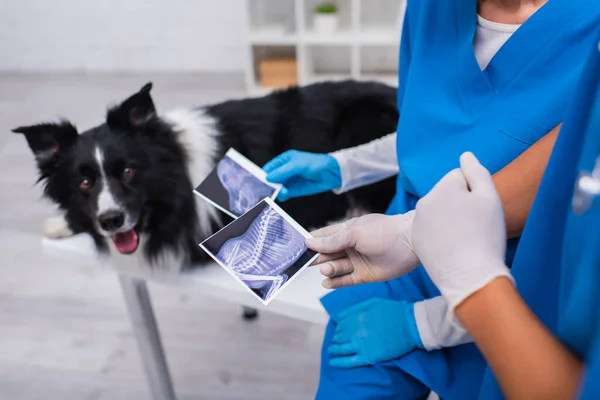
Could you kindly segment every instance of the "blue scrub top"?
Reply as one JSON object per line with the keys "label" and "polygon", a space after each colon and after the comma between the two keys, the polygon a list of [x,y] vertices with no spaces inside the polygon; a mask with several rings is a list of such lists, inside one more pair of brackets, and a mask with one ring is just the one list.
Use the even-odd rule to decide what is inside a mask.
{"label": "blue scrub top", "polygon": [[[598,36],[574,97],[570,99],[571,107],[559,136],[525,228],[513,265],[512,272],[521,295],[536,314],[571,350],[588,365],[588,376],[582,383],[582,399],[600,399],[600,289],[600,200],[596,198],[582,213],[575,213],[571,207],[576,181],[581,171],[593,171],[600,151],[600,53]],[[487,370],[479,399],[491,400],[503,398],[493,374]]]}
{"label": "blue scrub top", "polygon": [[404,213],[414,206],[414,198],[422,197],[449,171],[457,167],[459,156],[466,151],[472,151],[492,173],[497,172],[561,122],[578,78],[599,18],[598,0],[550,0],[515,32],[493,58],[485,70],[481,71],[474,54],[473,41],[476,28],[477,0],[451,0],[445,1],[425,0],[409,1],[406,14],[401,47],[398,98],[400,117],[397,129],[397,150],[400,173],[398,177],[398,193],[389,210]]}
{"label": "blue scrub top", "polygon": [[[409,0],[405,17],[400,56],[398,99],[400,117],[397,129],[397,150],[400,169],[396,193],[387,214],[401,214],[413,209],[418,199],[424,195],[448,172],[457,167],[460,154],[471,150],[492,173],[497,172],[564,120],[591,44],[595,40],[600,12],[598,0],[550,0],[516,31],[496,55],[485,70],[481,71],[474,55],[473,42],[476,26],[477,0]],[[486,364],[473,343],[436,351],[416,350],[395,360],[342,373],[327,366],[327,353],[323,353],[319,399],[334,398],[351,387],[353,398],[410,398],[409,393],[418,393],[430,387],[444,399],[469,399],[478,397]],[[440,295],[422,267],[394,281],[364,285],[337,290],[321,299],[334,322],[339,312],[369,298],[377,297],[415,302]],[[325,349],[333,333],[331,322],[323,344]],[[549,284],[547,290],[555,296],[558,289]],[[543,276],[533,282],[544,282]]]}
{"label": "blue scrub top", "polygon": [[[563,121],[568,104],[583,65],[600,13],[597,0],[550,0],[517,30],[482,71],[474,55],[473,42],[476,26],[477,0],[457,0],[445,1],[421,0],[408,2],[401,48],[398,97],[400,117],[397,128],[397,153],[400,172],[397,179],[397,192],[388,209],[387,214],[400,214],[413,209],[418,199],[423,196],[448,172],[457,167],[460,154],[471,150],[492,173],[499,171]],[[507,264],[511,264],[519,239],[512,239],[507,246]]]}

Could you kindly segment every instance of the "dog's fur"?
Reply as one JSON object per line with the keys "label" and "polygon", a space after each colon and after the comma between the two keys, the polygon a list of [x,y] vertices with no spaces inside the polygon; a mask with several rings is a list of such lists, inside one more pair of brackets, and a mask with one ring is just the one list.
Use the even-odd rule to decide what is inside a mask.
{"label": "dog's fur", "polygon": [[[228,218],[207,203],[196,199],[192,191],[211,171],[229,148],[234,148],[258,165],[263,165],[278,154],[291,149],[320,153],[326,153],[362,144],[394,132],[398,118],[395,89],[381,84],[347,81],[336,83],[324,83],[278,91],[264,97],[231,101],[206,107],[177,110],[158,116],[150,93],[152,85],[148,84],[121,104],[108,110],[105,123],[80,134],[70,122],[46,123],[16,128],[14,132],[24,134],[35,156],[46,196],[57,204],[64,214],[66,223],[60,218],[52,220],[49,228],[61,236],[82,232],[90,234],[101,251],[110,249],[115,233],[135,230],[138,246],[131,253],[139,254],[152,264],[164,259],[165,253],[176,258],[181,267],[206,260],[197,244],[228,222]],[[368,212],[383,212],[394,194],[394,178],[338,196],[330,192],[284,202],[281,206],[305,228],[319,227],[342,218],[352,210],[359,209]],[[105,217],[119,212],[120,219],[116,225]]]}

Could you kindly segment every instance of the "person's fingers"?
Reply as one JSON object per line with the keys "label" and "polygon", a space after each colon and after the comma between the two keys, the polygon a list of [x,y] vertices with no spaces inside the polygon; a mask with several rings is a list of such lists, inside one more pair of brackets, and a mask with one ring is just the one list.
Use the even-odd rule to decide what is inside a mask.
{"label": "person's fingers", "polygon": [[[415,219],[419,219],[419,214],[425,209],[431,206],[438,207],[439,201],[447,197],[449,193],[454,194],[468,191],[468,186],[464,177],[460,169],[457,168],[449,172],[440,180],[433,187],[426,195],[418,200],[415,207],[416,212],[415,215]],[[442,198],[440,200],[440,194]]]}
{"label": "person's fingers", "polygon": [[370,309],[380,299],[374,298],[362,302],[348,308],[339,313],[336,317],[336,321],[341,321],[346,318],[354,314],[366,311]]}
{"label": "person's fingers", "polygon": [[358,355],[352,355],[354,356],[340,357],[335,357],[330,359],[329,364],[330,367],[344,369],[358,368],[359,367],[370,365],[362,356]]}
{"label": "person's fingers", "polygon": [[321,267],[322,265],[331,261],[333,261],[341,259],[346,257],[347,255],[345,251],[335,253],[331,254],[320,254],[320,255],[311,266],[317,266]]}
{"label": "person's fingers", "polygon": [[351,286],[355,286],[359,284],[366,283],[363,281],[356,278],[358,277],[354,274],[349,274],[337,277],[328,278],[322,281],[322,286],[327,289],[337,289]]}
{"label": "person's fingers", "polygon": [[290,161],[280,166],[271,172],[267,173],[266,180],[272,183],[276,183],[285,184],[289,180],[299,175],[304,171],[303,166],[299,165],[294,160],[290,160]]}
{"label": "person's fingers", "polygon": [[293,151],[287,151],[277,156],[265,164],[262,169],[268,174],[272,172],[283,165],[287,163],[291,160],[293,155]]}
{"label": "person's fingers", "polygon": [[[368,310],[365,311],[351,314],[352,315],[344,315],[341,313],[337,316],[336,325],[336,333],[344,333],[349,334],[353,337],[356,333],[359,328],[360,323],[358,322],[362,320],[362,316],[364,312],[368,312]],[[353,338],[349,341],[352,342]]]}
{"label": "person's fingers", "polygon": [[347,227],[346,223],[342,223],[338,224],[330,225],[314,231],[310,233],[314,238],[331,236],[339,233],[347,228]]}
{"label": "person's fingers", "polygon": [[457,190],[468,191],[468,186],[466,180],[460,169],[456,168],[446,174],[433,188],[425,197],[432,197],[428,195],[434,193],[438,194],[441,193],[454,192]]}
{"label": "person's fingers", "polygon": [[285,187],[282,187],[280,191],[277,196],[276,200],[280,202],[284,202],[290,199],[291,198],[289,190]]}
{"label": "person's fingers", "polygon": [[312,195],[324,192],[330,190],[327,188],[324,189],[321,183],[312,181],[306,178],[303,171],[299,170],[294,173],[302,175],[296,175],[291,177],[285,182],[285,186],[288,190],[291,197],[303,197]]}
{"label": "person's fingers", "polygon": [[321,265],[319,268],[321,274],[329,278],[333,278],[343,276],[354,272],[354,265],[349,258],[341,258],[339,259],[330,261]]}
{"label": "person's fingers", "polygon": [[338,344],[331,344],[327,349],[328,355],[336,357],[344,356],[348,356],[356,354],[358,350],[353,342]]}
{"label": "person's fingers", "polygon": [[354,246],[355,242],[354,237],[354,232],[350,230],[346,229],[330,236],[325,236],[309,238],[306,241],[307,246],[316,252],[330,254],[339,252]]}
{"label": "person's fingers", "polygon": [[490,173],[471,152],[466,152],[460,156],[460,168],[470,190],[471,191],[495,189],[492,177]]}
{"label": "person's fingers", "polygon": [[337,344],[342,344],[346,343],[351,342],[353,335],[349,332],[344,332],[336,330],[334,335],[332,339],[332,343]]}

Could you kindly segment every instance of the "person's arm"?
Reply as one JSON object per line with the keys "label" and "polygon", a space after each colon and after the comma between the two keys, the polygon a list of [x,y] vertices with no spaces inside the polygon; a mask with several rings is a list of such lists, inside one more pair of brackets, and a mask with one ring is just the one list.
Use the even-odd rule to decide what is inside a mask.
{"label": "person's arm", "polygon": [[[493,179],[503,204],[507,228],[507,236],[510,238],[519,236],[523,229],[561,126],[559,125],[535,143],[518,157],[494,175]],[[342,179],[342,185],[335,193],[343,193],[358,187],[374,183],[395,175],[399,172],[396,149],[396,132],[363,145],[339,151],[331,154],[337,160],[340,167]]]}
{"label": "person's arm", "polygon": [[391,133],[379,139],[374,140],[365,144],[331,153],[338,163],[340,168],[342,184],[340,188],[333,191],[337,194],[344,193],[353,189],[371,184],[396,175],[399,171],[396,146],[396,133]]}
{"label": "person's arm", "polygon": [[398,173],[398,165],[396,151],[396,134],[392,133],[368,143],[328,154],[312,153],[294,150],[287,151],[274,158],[263,166],[268,182],[281,184],[284,186],[277,197],[279,201],[326,192],[331,190],[338,194],[388,178]]}
{"label": "person's arm", "polygon": [[486,359],[499,383],[504,394],[510,399],[575,399],[584,366],[538,319],[523,301],[511,281],[505,278],[498,278],[467,298],[455,308],[455,314],[469,332]]}
{"label": "person's arm", "polygon": [[506,230],[502,204],[491,175],[471,153],[461,155],[460,169],[450,171],[417,205],[411,227],[411,241],[413,248],[431,279],[449,304],[449,317],[458,319],[474,340],[490,366],[506,397],[512,399],[569,399],[575,397],[582,372],[582,363],[541,323],[519,295],[509,269],[504,264],[506,245]]}
{"label": "person's arm", "polygon": [[493,179],[503,205],[506,222],[508,238],[518,237],[523,229],[546,167],[561,125],[559,125],[535,143],[518,157],[501,170],[494,174]]}

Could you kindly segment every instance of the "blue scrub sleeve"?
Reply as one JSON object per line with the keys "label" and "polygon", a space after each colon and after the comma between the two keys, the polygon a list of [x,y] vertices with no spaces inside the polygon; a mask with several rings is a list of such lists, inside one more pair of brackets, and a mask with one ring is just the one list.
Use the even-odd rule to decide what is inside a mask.
{"label": "blue scrub sleeve", "polygon": [[584,377],[582,380],[581,393],[580,400],[596,400],[600,398],[600,325],[596,329],[596,336],[587,360],[587,366]]}

